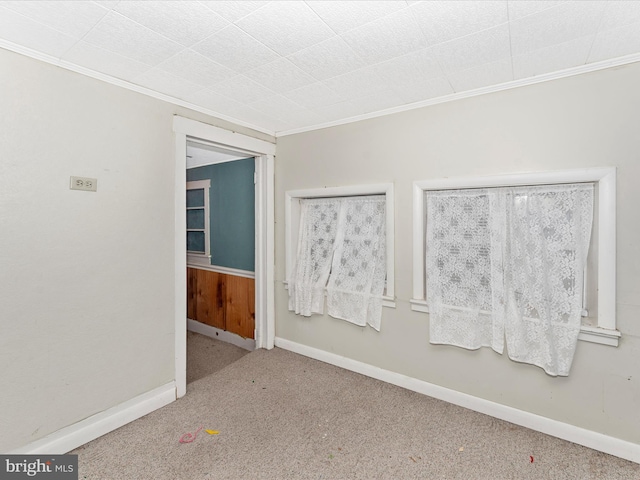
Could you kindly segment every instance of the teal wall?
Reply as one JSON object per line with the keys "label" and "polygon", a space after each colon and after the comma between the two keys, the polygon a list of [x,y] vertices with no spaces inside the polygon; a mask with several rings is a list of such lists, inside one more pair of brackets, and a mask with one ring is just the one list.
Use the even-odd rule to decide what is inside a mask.
{"label": "teal wall", "polygon": [[211,179],[210,195],[211,265],[226,267],[250,271],[254,272],[255,236],[255,199],[254,176],[255,166],[253,158],[240,160],[193,168],[187,170],[187,181]]}

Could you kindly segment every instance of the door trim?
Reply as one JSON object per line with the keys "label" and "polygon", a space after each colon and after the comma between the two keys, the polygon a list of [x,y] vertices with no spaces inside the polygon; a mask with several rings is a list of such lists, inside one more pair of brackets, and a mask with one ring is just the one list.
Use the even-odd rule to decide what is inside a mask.
{"label": "door trim", "polygon": [[186,186],[186,151],[187,139],[202,140],[255,157],[256,179],[255,221],[256,241],[255,277],[256,295],[255,304],[256,316],[255,336],[256,348],[270,349],[274,347],[275,335],[274,278],[274,166],[275,144],[176,115],[173,122],[173,127],[175,142],[175,273],[175,382],[177,399],[186,394],[186,333],[187,329],[186,270],[186,199],[184,194]]}

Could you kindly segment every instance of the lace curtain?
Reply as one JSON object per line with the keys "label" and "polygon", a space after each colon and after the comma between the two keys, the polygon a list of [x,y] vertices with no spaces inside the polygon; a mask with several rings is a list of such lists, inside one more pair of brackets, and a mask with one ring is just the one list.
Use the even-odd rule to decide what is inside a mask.
{"label": "lace curtain", "polygon": [[327,293],[327,309],[329,315],[363,326],[367,324],[379,331],[382,311],[382,302],[386,273],[386,250],[385,239],[386,229],[385,196],[367,196],[301,200],[300,228],[296,261],[289,285],[289,309],[306,317],[314,313],[323,313],[323,299],[325,286]]}
{"label": "lace curtain", "polygon": [[427,296],[430,312],[430,343],[449,344],[471,349],[487,346],[502,354],[505,340],[510,359],[540,366],[550,375],[568,375],[571,365],[581,324],[583,273],[588,251],[593,213],[593,185],[587,184],[563,185],[427,192]]}
{"label": "lace curtain", "polygon": [[328,198],[321,199],[304,199],[300,201],[300,222],[298,244],[295,266],[288,286],[289,296],[289,309],[300,315],[309,316],[314,313],[322,314],[324,309],[324,292],[331,268],[341,203],[340,199]]}
{"label": "lace curtain", "polygon": [[373,197],[348,197],[343,199],[332,269],[327,288],[327,298],[328,314],[334,317],[346,320],[361,326],[368,324],[379,332],[382,312],[382,298],[386,275],[385,236],[386,232],[385,209],[385,198],[378,196]]}

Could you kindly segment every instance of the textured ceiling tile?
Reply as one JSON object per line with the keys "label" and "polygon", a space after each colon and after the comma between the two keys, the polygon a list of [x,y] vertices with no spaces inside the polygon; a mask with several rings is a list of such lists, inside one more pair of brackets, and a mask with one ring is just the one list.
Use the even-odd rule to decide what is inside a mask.
{"label": "textured ceiling tile", "polygon": [[242,72],[250,70],[280,58],[279,55],[238,28],[233,25],[231,25],[193,46],[192,49],[221,64],[238,72]]}
{"label": "textured ceiling tile", "polygon": [[595,34],[584,37],[523,54],[514,56],[513,61],[514,79],[521,79],[578,66],[585,64],[590,50],[594,40]]}
{"label": "textured ceiling tile", "polygon": [[342,120],[360,115],[362,112],[354,105],[349,101],[344,101],[337,104],[327,105],[311,109],[327,122]]}
{"label": "textured ceiling tile", "polygon": [[408,10],[404,9],[398,12],[343,34],[344,41],[368,64],[373,64],[414,51],[427,47],[427,41],[414,17]]}
{"label": "textured ceiling tile", "polygon": [[248,105],[251,106],[250,107],[262,112],[278,118],[288,118],[292,113],[296,113],[302,111],[307,111],[306,108],[287,98],[281,95],[277,95],[268,98],[259,100]]}
{"label": "textured ceiling tile", "polygon": [[184,47],[117,13],[111,12],[86,35],[83,40],[97,46],[121,55],[147,64],[154,65],[163,61],[174,55]]}
{"label": "textured ceiling tile", "polygon": [[402,100],[405,105],[455,93],[450,83],[447,78],[443,77],[429,78],[427,79],[419,77],[400,77],[397,82],[391,86]]}
{"label": "textured ceiling tile", "polygon": [[363,62],[340,37],[334,37],[330,39],[302,50],[288,57],[292,62],[318,80],[322,80],[343,74],[365,66],[364,60]]}
{"label": "textured ceiling tile", "polygon": [[[370,112],[429,99],[471,89],[534,76],[640,52],[640,1],[542,1],[506,0],[470,2],[439,1],[419,2],[408,1],[282,2],[228,1],[138,2],[98,1],[0,2],[0,38],[95,71],[140,84],[222,115],[266,130],[279,131],[352,118]],[[246,31],[227,22],[238,22]],[[505,7],[510,21],[507,29]],[[183,45],[195,42],[190,49]]]}
{"label": "textured ceiling tile", "polygon": [[385,62],[380,63],[371,67],[375,71],[387,82],[392,84],[407,78],[416,78],[427,79],[442,76],[442,70],[432,48],[428,48],[409,53],[403,56],[394,58]]}
{"label": "textured ceiling tile", "polygon": [[[317,125],[324,122],[324,118],[315,112],[310,110],[304,109],[300,110],[289,112],[286,117],[286,121],[292,125],[294,125],[298,128],[314,125]],[[283,130],[280,127],[279,130]]]}
{"label": "textured ceiling tile", "polygon": [[470,35],[445,43],[434,46],[433,50],[444,72],[449,72],[467,69],[511,56],[508,25],[501,25],[494,28]]}
{"label": "textured ceiling tile", "polygon": [[596,37],[587,61],[590,63],[628,55],[640,53],[640,23],[634,23],[615,29],[610,29],[598,33]]}
{"label": "textured ceiling tile", "polygon": [[134,60],[100,48],[82,41],[80,41],[62,56],[62,60],[99,72],[118,78],[129,81],[151,68],[150,66]]}
{"label": "textured ceiling tile", "polygon": [[212,89],[216,92],[245,104],[248,104],[274,95],[276,93],[243,75],[239,75],[230,79],[215,85]]}
{"label": "textured ceiling tile", "polygon": [[384,88],[368,95],[350,99],[350,103],[354,105],[360,114],[370,113],[379,111],[402,105],[405,103],[396,92],[389,88]]}
{"label": "textured ceiling tile", "polygon": [[449,80],[456,92],[461,92],[512,81],[513,79],[512,63],[510,58],[500,60],[465,70],[453,72],[447,76]]}
{"label": "textured ceiling tile", "polygon": [[217,93],[211,89],[204,89],[184,96],[184,100],[191,103],[219,113],[225,115],[229,112],[242,106],[242,103],[224,96]]}
{"label": "textured ceiling tile", "polygon": [[67,35],[80,39],[88,32],[107,14],[108,10],[97,4],[87,1],[3,1],[1,5]]}
{"label": "textured ceiling tile", "polygon": [[119,2],[114,10],[151,29],[185,46],[190,46],[227,26],[229,22],[203,5],[196,2],[167,1],[157,2],[127,0]]}
{"label": "textured ceiling tile", "polygon": [[132,83],[136,84],[150,89],[176,98],[183,99],[204,88],[163,71],[156,68],[153,68],[132,79]]}
{"label": "textured ceiling tile", "polygon": [[0,38],[27,48],[56,57],[59,57],[76,43],[77,39],[59,32],[34,21],[17,13],[0,6]]}
{"label": "textured ceiling tile", "polygon": [[612,1],[608,2],[598,31],[601,31],[616,28],[635,23],[640,23],[640,2],[637,0],[633,0],[629,1]]}
{"label": "textured ceiling tile", "polygon": [[287,92],[303,86],[315,83],[315,79],[300,69],[284,57],[245,73],[246,76],[259,83],[276,92],[281,93]]}
{"label": "textured ceiling tile", "polygon": [[511,23],[511,38],[513,55],[518,55],[568,41],[573,39],[595,34],[602,18],[606,2],[598,1],[588,2],[566,2],[559,6],[542,11],[538,13],[524,17]]}
{"label": "textured ceiling tile", "polygon": [[541,12],[541,11],[556,7],[566,2],[568,0],[508,0],[509,20],[513,21],[523,17]]}
{"label": "textured ceiling tile", "polygon": [[444,42],[503,24],[508,22],[507,4],[506,0],[498,1],[432,1],[418,3],[410,8],[422,28],[426,38],[430,45]]}
{"label": "textured ceiling tile", "polygon": [[254,109],[248,106],[244,105],[236,109],[230,111],[229,115],[250,124],[258,126],[274,132],[291,129],[294,125],[285,121]]}
{"label": "textured ceiling tile", "polygon": [[281,55],[286,56],[334,36],[334,32],[303,2],[279,1],[274,1],[259,9],[259,11],[249,15],[235,23],[244,31]]}
{"label": "textured ceiling tile", "polygon": [[352,98],[373,93],[379,90],[387,84],[372,67],[367,67],[336,77],[331,78],[323,82],[327,86],[331,89],[342,94],[346,98]]}
{"label": "textured ceiling tile", "polygon": [[337,1],[333,0],[331,1],[308,1],[307,3],[316,13],[321,19],[331,27],[334,32],[341,34],[395,12],[405,7],[404,3],[400,1]]}
{"label": "textured ceiling tile", "polygon": [[121,0],[93,0],[94,2],[95,3],[109,10],[113,9],[120,1]]}
{"label": "textured ceiling tile", "polygon": [[310,85],[305,86],[290,92],[284,94],[285,97],[307,108],[313,108],[338,103],[346,99],[328,87],[323,83],[318,82]]}
{"label": "textured ceiling tile", "polygon": [[[305,114],[296,114],[294,118],[291,123],[295,122],[294,124],[296,128],[301,128],[310,127],[312,128],[325,122],[324,118],[320,117],[320,116],[313,112],[308,112]],[[286,128],[279,127],[276,131],[278,133],[293,129],[294,127],[290,127]]]}
{"label": "textured ceiling tile", "polygon": [[246,16],[261,7],[267,4],[267,1],[251,1],[247,0],[239,1],[236,0],[232,1],[210,0],[208,1],[201,1],[201,3],[224,18],[231,22],[235,22]]}
{"label": "textured ceiling tile", "polygon": [[230,69],[211,60],[192,50],[186,49],[162,63],[157,65],[157,68],[202,86],[208,87],[237,75],[237,73]]}

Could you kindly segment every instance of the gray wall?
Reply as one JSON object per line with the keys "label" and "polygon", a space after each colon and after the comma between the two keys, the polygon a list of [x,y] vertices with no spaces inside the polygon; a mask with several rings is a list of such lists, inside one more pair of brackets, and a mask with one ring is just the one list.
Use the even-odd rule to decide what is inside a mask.
{"label": "gray wall", "polygon": [[[638,214],[640,167],[640,64],[636,64],[442,104],[360,122],[278,138],[276,173],[276,336],[485,399],[640,444],[640,256],[640,218]],[[412,181],[448,177],[556,170],[603,166],[618,166],[617,321],[623,336],[618,348],[580,341],[569,378],[552,378],[536,367],[514,362],[487,349],[470,351],[450,346],[435,346],[428,343],[428,315],[410,311],[412,288]],[[381,333],[325,316],[299,317],[287,311],[287,293],[282,283],[285,278],[284,223],[284,194],[285,190],[383,182],[395,183],[395,268],[397,308],[384,308]]]}
{"label": "gray wall", "polygon": [[[174,380],[174,193],[174,167],[173,114],[178,114],[222,127],[233,127],[225,122],[1,49],[0,53],[0,261],[0,452],[12,450]],[[70,175],[98,178],[98,192],[92,193],[68,190]],[[232,129],[268,140],[274,139],[236,126]]]}

